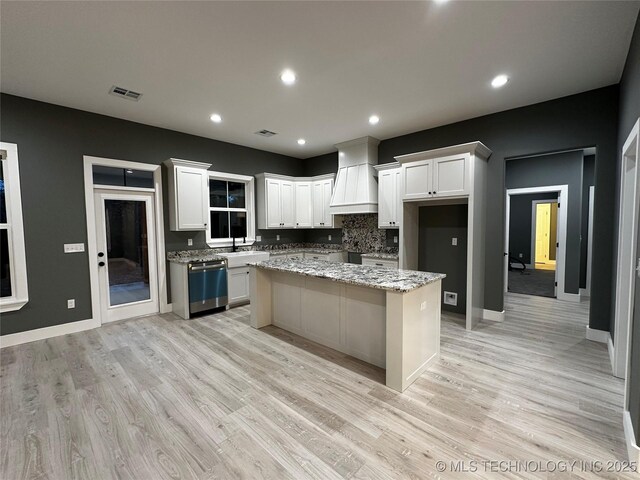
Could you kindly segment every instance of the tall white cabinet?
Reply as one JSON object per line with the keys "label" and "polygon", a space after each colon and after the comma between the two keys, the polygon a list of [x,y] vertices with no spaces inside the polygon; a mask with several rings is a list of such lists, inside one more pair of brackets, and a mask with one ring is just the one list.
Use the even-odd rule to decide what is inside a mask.
{"label": "tall white cabinet", "polygon": [[172,158],[164,162],[168,169],[169,201],[169,210],[170,230],[175,231],[183,231],[206,230],[209,216],[209,188],[208,169],[212,164],[189,161]]}
{"label": "tall white cabinet", "polygon": [[335,174],[312,177],[291,177],[277,174],[261,173],[256,176],[258,229],[335,228],[334,216],[329,213],[329,209]]}
{"label": "tall white cabinet", "polygon": [[400,228],[401,222],[401,169],[399,163],[393,162],[391,163],[373,166],[378,172],[378,224],[379,228]]}
{"label": "tall white cabinet", "polygon": [[400,268],[411,269],[418,269],[419,219],[419,207],[424,206],[468,203],[467,242],[466,328],[471,329],[487,314],[484,308],[486,200],[487,188],[487,161],[492,152],[481,141],[394,157],[400,165],[400,212],[401,220],[399,258]]}

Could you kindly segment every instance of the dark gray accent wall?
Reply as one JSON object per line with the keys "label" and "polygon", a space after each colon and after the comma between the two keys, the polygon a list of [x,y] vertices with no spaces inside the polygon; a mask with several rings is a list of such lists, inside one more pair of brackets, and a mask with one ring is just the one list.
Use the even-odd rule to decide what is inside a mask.
{"label": "dark gray accent wall", "polygon": [[580,288],[586,288],[587,270],[588,237],[589,221],[589,193],[590,187],[595,185],[595,180],[594,176],[595,170],[595,155],[589,155],[584,157],[583,165],[582,188],[582,205],[581,228],[581,248],[580,271]]}
{"label": "dark gray accent wall", "polygon": [[567,235],[565,273],[565,292],[579,294],[580,272],[580,243],[582,204],[582,175],[583,151],[574,151],[508,161],[506,167],[506,189],[561,185],[568,185],[568,205],[560,205],[560,209],[567,208]]}
{"label": "dark gray accent wall", "polygon": [[522,261],[526,264],[532,264],[531,251],[533,231],[532,230],[532,203],[537,200],[554,200],[558,197],[557,193],[550,192],[537,194],[517,195],[511,196],[509,230],[509,255]]}
{"label": "dark gray accent wall", "polygon": [[[457,305],[453,306],[442,303],[442,310],[465,314],[466,310],[467,254],[467,226],[468,206],[464,204],[452,205],[419,207],[419,240],[418,270],[445,273],[447,277],[443,280],[442,289],[443,298],[445,291],[457,293]],[[452,245],[453,237],[457,238],[457,246]]]}
{"label": "dark gray accent wall", "polygon": [[[3,335],[92,318],[87,254],[63,254],[63,243],[87,242],[83,174],[83,155],[89,155],[154,164],[158,164],[171,157],[211,163],[214,170],[251,175],[264,171],[292,175],[303,175],[304,166],[301,160],[285,156],[218,141],[8,95],[2,94],[0,98],[0,137],[3,142],[17,143],[21,181],[29,294],[29,303],[19,311],[3,314],[0,321],[0,333]],[[205,243],[205,232],[171,232],[168,227],[167,189],[164,183],[166,250],[187,249],[187,238],[194,238],[194,248],[203,247]],[[280,234],[292,241],[300,241],[305,234],[295,231],[287,231]],[[278,232],[261,231],[264,241],[272,242]],[[76,298],[76,308],[68,311],[65,301],[70,298]]]}
{"label": "dark gray accent wall", "polygon": [[[620,84],[620,92],[619,121],[617,178],[619,179],[621,164],[621,152],[625,141],[631,129],[640,116],[640,14],[637,20],[633,36]],[[640,445],[640,314],[638,288],[636,286],[636,304],[633,317],[632,332],[631,364],[629,372],[630,384],[629,409],[636,438],[636,443]],[[612,309],[611,322],[611,334],[613,339],[615,318]],[[601,194],[600,187],[596,178],[596,200]],[[618,184],[615,198],[618,198],[620,185]],[[640,247],[640,237],[638,237],[638,247]]]}
{"label": "dark gray accent wall", "polygon": [[[616,172],[615,165],[617,157],[618,85],[606,87],[533,105],[518,108],[385,140],[379,145],[379,163],[392,162],[394,156],[480,140],[493,151],[488,163],[488,189],[487,208],[490,213],[487,219],[485,308],[499,311],[503,310],[503,264],[505,212],[505,158],[510,158],[596,146],[595,184],[598,191],[595,207],[595,224],[597,228],[594,241],[593,278],[590,317],[590,328],[609,330],[612,306],[612,258],[613,252]],[[334,172],[337,170],[337,153],[306,159],[306,175]]]}

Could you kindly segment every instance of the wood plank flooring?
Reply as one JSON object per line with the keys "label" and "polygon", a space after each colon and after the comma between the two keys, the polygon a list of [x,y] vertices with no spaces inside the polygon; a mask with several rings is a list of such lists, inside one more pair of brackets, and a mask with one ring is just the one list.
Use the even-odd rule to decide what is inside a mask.
{"label": "wood plank flooring", "polygon": [[[639,478],[631,473],[584,471],[626,459],[622,422],[623,382],[611,376],[606,346],[585,340],[587,306],[537,297],[509,294],[505,323],[480,325],[475,332],[464,331],[462,319],[446,315],[442,322],[442,359],[402,395],[383,386],[384,371],[271,326],[258,332],[249,327],[249,306],[185,322],[171,314],[127,321],[84,332],[1,350],[0,477],[5,480],[30,479],[280,479],[567,478]],[[546,472],[559,460],[580,462],[571,472]],[[468,473],[451,472],[451,462],[465,461]],[[487,461],[521,461],[508,471],[507,464],[472,463]],[[447,462],[445,472],[438,471],[436,461]]]}

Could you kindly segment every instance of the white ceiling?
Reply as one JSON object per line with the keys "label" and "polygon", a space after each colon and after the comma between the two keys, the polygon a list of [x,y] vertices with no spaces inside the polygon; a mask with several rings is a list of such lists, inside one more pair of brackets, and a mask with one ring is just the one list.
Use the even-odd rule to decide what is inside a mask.
{"label": "white ceiling", "polygon": [[[146,2],[14,2],[0,1],[1,26],[0,48],[1,90],[7,93],[303,158],[334,151],[333,144],[366,135],[382,139],[616,83],[620,80],[640,2],[513,1],[435,2]],[[138,103],[107,95],[113,84],[144,93]],[[493,90],[488,83],[497,73],[507,73],[513,79],[502,90]],[[278,76],[287,67],[298,72],[298,84],[286,88]],[[264,128],[279,134],[265,139],[252,133]],[[217,126],[208,119],[211,113],[219,112],[225,120]],[[367,119],[374,112],[382,118],[378,125],[370,126]],[[302,148],[295,141],[302,136],[308,141]]]}

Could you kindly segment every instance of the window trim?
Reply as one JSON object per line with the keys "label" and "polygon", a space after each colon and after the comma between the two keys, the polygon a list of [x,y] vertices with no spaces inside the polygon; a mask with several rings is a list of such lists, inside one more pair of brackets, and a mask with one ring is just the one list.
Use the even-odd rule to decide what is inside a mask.
{"label": "window trim", "polygon": [[2,225],[8,231],[9,262],[12,297],[0,297],[0,313],[17,311],[29,302],[28,289],[24,230],[18,157],[17,144],[0,142],[0,149],[6,151],[6,159],[2,160],[4,163],[3,168],[5,180],[5,194],[7,214],[7,223]]}
{"label": "window trim", "polygon": [[[221,172],[213,171],[208,171],[208,180],[217,180],[229,182],[245,183],[245,204],[246,208],[242,209],[234,208],[212,207],[208,203],[208,212],[209,218],[212,211],[222,211],[229,212],[238,211],[247,213],[247,233],[246,242],[236,243],[236,246],[249,246],[254,244],[256,235],[255,214],[255,178],[250,176]],[[213,248],[232,246],[233,242],[231,238],[211,238],[211,222],[207,221],[206,241],[207,245]]]}

